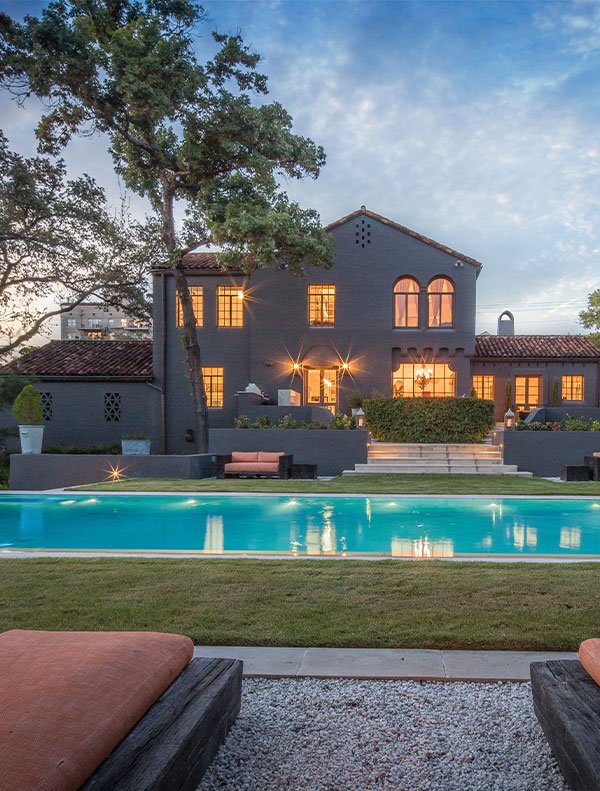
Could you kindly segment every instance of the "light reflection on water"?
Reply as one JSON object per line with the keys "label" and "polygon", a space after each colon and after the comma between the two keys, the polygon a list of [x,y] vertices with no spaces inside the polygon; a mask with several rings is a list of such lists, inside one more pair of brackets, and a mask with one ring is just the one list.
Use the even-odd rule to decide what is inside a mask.
{"label": "light reflection on water", "polygon": [[439,558],[466,554],[495,555],[600,555],[600,502],[588,499],[500,498],[472,498],[300,497],[255,495],[235,497],[98,496],[20,495],[8,493],[0,496],[0,545],[13,548],[190,550],[211,554],[230,552],[284,553],[305,556],[332,556],[373,553],[392,557]]}

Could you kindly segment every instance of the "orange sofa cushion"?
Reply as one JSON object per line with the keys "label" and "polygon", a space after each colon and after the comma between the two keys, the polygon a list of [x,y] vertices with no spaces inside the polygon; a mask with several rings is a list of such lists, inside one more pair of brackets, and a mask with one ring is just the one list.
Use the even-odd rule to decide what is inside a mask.
{"label": "orange sofa cushion", "polygon": [[122,740],[138,721],[188,664],[193,654],[193,642],[186,637],[172,634],[114,632],[52,632],[12,630],[0,635],[0,787],[22,791],[67,791],[78,789]]}
{"label": "orange sofa cushion", "polygon": [[241,473],[260,473],[273,472],[277,473],[279,469],[278,463],[257,462],[247,463],[238,463],[233,462],[224,464],[224,472]]}
{"label": "orange sofa cushion", "polygon": [[593,455],[595,457],[600,457],[600,451],[598,452],[593,452],[592,456]]}
{"label": "orange sofa cushion", "polygon": [[247,462],[258,462],[258,452],[237,452],[233,451],[231,455],[231,461],[234,462],[244,463]]}
{"label": "orange sofa cushion", "polygon": [[286,455],[282,452],[258,452],[258,461],[261,462],[275,463],[278,464],[280,457]]}
{"label": "orange sofa cushion", "polygon": [[600,685],[600,638],[592,638],[582,642],[579,648],[579,659],[583,667],[596,683]]}

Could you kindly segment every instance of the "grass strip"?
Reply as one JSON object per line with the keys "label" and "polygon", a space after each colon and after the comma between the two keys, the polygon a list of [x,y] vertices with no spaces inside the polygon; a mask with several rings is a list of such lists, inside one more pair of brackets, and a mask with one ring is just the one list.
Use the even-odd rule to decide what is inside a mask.
{"label": "grass strip", "polygon": [[600,565],[591,563],[569,564],[494,563],[425,561],[284,560],[204,559],[38,558],[3,560],[0,578],[0,628],[67,630],[155,630],[188,634],[197,644],[358,647],[399,647],[452,649],[574,650],[584,638],[600,635]]}

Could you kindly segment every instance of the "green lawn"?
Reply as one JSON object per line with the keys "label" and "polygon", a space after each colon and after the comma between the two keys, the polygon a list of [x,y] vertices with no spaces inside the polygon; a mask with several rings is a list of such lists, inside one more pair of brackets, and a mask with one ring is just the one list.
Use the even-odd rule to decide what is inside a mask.
{"label": "green lawn", "polygon": [[201,480],[129,479],[116,483],[105,482],[78,488],[97,491],[156,491],[175,492],[179,491],[276,492],[317,493],[363,493],[368,494],[385,493],[428,494],[495,494],[554,495],[564,496],[573,495],[600,496],[600,482],[582,482],[558,483],[539,478],[524,478],[512,476],[463,475],[370,475],[358,477],[336,477],[329,481],[312,481],[255,479]]}
{"label": "green lawn", "polygon": [[571,650],[583,639],[600,634],[600,566],[593,564],[513,564],[416,561],[295,560],[163,559],[102,558],[98,559],[45,558],[41,559],[4,559],[0,581],[0,629],[25,628],[60,630],[154,630],[180,632],[203,644],[388,647]]}

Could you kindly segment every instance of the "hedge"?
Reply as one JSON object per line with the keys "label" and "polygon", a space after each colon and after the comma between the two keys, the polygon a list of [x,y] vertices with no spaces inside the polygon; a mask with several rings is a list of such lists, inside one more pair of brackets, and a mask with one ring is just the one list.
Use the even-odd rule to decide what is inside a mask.
{"label": "hedge", "polygon": [[378,398],[367,400],[364,407],[366,424],[375,439],[387,442],[430,443],[461,443],[480,442],[494,425],[494,402],[473,397],[459,398]]}

